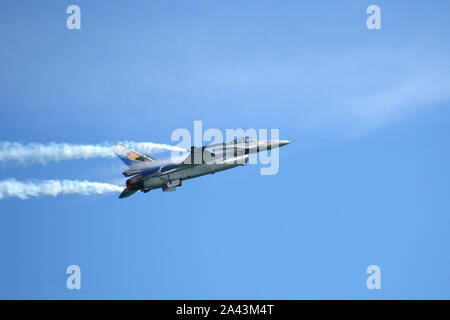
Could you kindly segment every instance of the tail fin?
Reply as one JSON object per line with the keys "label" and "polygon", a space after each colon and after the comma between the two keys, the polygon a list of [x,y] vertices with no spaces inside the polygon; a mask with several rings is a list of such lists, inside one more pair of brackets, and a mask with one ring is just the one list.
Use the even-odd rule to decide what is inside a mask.
{"label": "tail fin", "polygon": [[154,161],[156,161],[157,160],[147,155],[143,154],[131,149],[126,148],[124,145],[119,144],[112,147],[115,152],[117,155],[126,165],[131,167],[137,164],[142,163]]}

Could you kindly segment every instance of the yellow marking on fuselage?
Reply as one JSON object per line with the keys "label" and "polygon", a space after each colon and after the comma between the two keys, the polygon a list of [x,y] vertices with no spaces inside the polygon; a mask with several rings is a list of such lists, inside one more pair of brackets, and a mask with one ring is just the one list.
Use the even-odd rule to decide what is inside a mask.
{"label": "yellow marking on fuselage", "polygon": [[139,156],[133,153],[129,153],[128,156],[129,157],[135,160],[138,158],[139,158]]}

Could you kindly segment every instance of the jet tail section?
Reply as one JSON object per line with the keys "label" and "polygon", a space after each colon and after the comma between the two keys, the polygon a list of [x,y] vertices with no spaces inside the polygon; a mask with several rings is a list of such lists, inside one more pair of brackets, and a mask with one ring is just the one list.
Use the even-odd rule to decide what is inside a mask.
{"label": "jet tail section", "polygon": [[138,164],[143,163],[154,161],[156,161],[157,160],[147,155],[143,154],[131,149],[126,148],[123,144],[119,144],[112,147],[115,152],[117,155],[127,166],[132,167]]}

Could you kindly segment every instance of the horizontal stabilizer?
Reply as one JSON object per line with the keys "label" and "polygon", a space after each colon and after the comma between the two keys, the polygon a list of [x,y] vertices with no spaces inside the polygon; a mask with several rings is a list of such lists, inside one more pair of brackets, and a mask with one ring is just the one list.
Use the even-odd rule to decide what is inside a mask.
{"label": "horizontal stabilizer", "polygon": [[119,198],[125,198],[130,196],[137,192],[139,190],[131,190],[127,188],[125,188],[120,195]]}
{"label": "horizontal stabilizer", "polygon": [[127,177],[138,174],[144,172],[141,170],[125,170],[121,173],[126,177]]}

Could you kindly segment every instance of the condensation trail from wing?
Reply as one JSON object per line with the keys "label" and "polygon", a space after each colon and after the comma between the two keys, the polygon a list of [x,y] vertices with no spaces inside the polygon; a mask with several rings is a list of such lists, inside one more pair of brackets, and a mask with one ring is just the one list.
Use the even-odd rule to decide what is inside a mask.
{"label": "condensation trail from wing", "polygon": [[6,180],[0,181],[0,199],[12,197],[16,197],[24,200],[32,197],[51,196],[55,197],[62,194],[78,194],[83,195],[98,194],[102,194],[122,191],[123,187],[107,183],[73,180],[42,180],[20,181],[13,179],[8,179]]}
{"label": "condensation trail from wing", "polygon": [[[38,162],[44,164],[50,162],[56,162],[64,160],[100,158],[108,158],[116,156],[114,152],[111,148],[112,144],[107,143],[103,144],[93,145],[85,144],[51,143],[47,144],[35,143],[23,144],[15,142],[0,142],[0,162],[9,162],[13,161],[22,164],[26,164]],[[128,147],[133,148],[144,153],[156,153],[166,151],[175,151],[182,152],[186,151],[185,149],[165,144],[160,144],[148,142],[132,142],[126,141],[121,143]]]}

